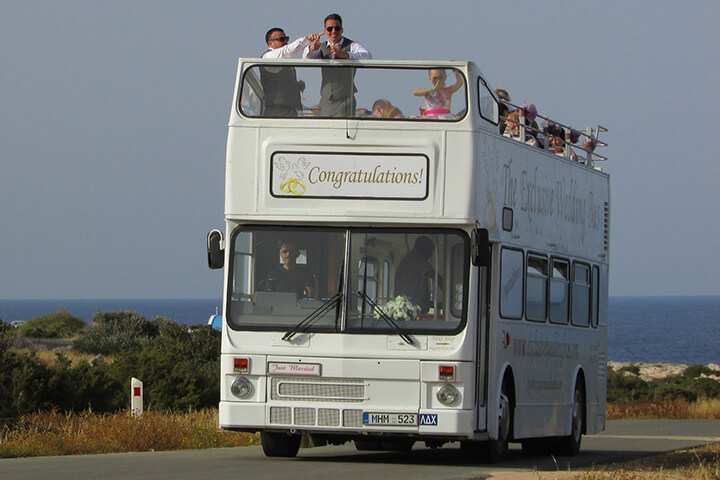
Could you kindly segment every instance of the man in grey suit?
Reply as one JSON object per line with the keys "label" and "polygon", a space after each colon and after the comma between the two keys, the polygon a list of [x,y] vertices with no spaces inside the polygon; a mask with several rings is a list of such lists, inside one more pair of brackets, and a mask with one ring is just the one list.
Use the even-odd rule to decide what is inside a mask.
{"label": "man in grey suit", "polygon": [[[326,67],[322,73],[322,79],[320,109],[320,117],[352,117],[356,109],[354,93],[357,91],[354,82],[355,69]],[[343,36],[342,18],[337,13],[326,16],[324,23],[324,32],[327,36],[328,40],[322,43],[316,40],[306,47],[303,54],[303,58],[317,58],[326,59],[353,60],[372,59],[371,53],[361,44]]]}

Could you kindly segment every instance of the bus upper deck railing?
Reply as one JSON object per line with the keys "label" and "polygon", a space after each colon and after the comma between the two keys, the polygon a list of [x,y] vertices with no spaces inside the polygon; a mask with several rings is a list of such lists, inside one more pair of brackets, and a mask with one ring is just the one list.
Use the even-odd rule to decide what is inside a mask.
{"label": "bus upper deck railing", "polygon": [[[593,167],[596,161],[606,161],[607,157],[594,152],[599,147],[606,147],[607,143],[597,138],[601,132],[607,132],[606,128],[600,125],[581,129],[576,129],[553,120],[537,113],[534,105],[519,106],[504,100],[499,101],[508,108],[505,116],[500,115],[500,125],[501,133],[506,136],[554,153],[565,158]],[[584,152],[579,156],[574,150]],[[539,126],[537,118],[541,121]]]}
{"label": "bus upper deck railing", "polygon": [[[607,160],[605,156],[596,153],[596,148],[608,145],[597,137],[608,130],[601,126],[576,129],[538,114],[533,105],[519,106],[498,98],[485,81],[473,62],[466,62],[370,61],[276,60],[240,59],[247,66],[242,70],[236,106],[241,116],[248,118],[345,119],[387,122],[439,122],[454,123],[466,120],[469,112],[477,109],[481,117],[489,122],[484,125],[486,130],[498,125],[499,133],[593,168],[595,162]],[[431,77],[440,75],[445,77],[440,97],[432,88]],[[328,106],[328,99],[339,94],[348,100]],[[439,99],[445,103],[438,105]]]}

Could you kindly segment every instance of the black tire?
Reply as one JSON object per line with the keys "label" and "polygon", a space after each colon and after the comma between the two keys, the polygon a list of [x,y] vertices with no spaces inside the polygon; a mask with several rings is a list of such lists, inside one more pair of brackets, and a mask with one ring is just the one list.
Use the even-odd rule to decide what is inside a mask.
{"label": "black tire", "polygon": [[584,388],[578,379],[574,392],[571,419],[571,430],[570,435],[559,438],[557,453],[560,455],[573,456],[579,455],[584,427],[585,411],[585,399]]}
{"label": "black tire", "polygon": [[509,447],[508,445],[510,437],[512,433],[513,413],[510,397],[510,388],[505,380],[502,386],[500,398],[500,410],[498,424],[498,438],[487,441],[485,457],[488,463],[498,463],[506,456]]}
{"label": "black tire", "polygon": [[498,438],[486,441],[465,441],[461,442],[461,449],[464,455],[471,460],[478,459],[485,463],[498,463],[505,457],[508,451],[508,444],[512,433],[513,417],[512,403],[509,395],[511,391],[507,378],[503,383],[500,396],[498,434]]}
{"label": "black tire", "polygon": [[298,453],[302,437],[299,435],[289,435],[284,433],[268,432],[261,432],[261,444],[265,455],[269,457],[295,457]]}

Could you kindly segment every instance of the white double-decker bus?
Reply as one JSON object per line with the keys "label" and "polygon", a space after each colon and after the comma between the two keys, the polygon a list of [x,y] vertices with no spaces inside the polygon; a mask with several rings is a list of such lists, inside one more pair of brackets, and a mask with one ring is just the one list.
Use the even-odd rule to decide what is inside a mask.
{"label": "white double-decker bus", "polygon": [[[221,429],[259,432],[267,456],[296,456],[299,447],[354,442],[359,450],[410,449],[416,441],[435,448],[458,440],[465,451],[495,461],[503,456],[510,442],[521,442],[524,450],[550,445],[559,453],[578,454],[582,435],[599,432],[605,427],[608,270],[609,176],[597,167],[600,127],[576,130],[543,117],[531,124],[520,107],[519,124],[505,124],[500,102],[475,64],[464,62],[278,60],[240,59],[229,125],[225,193],[225,228],[208,233],[208,258],[211,268],[225,268],[219,419]],[[448,84],[462,83],[438,115],[427,114],[426,97],[414,90],[431,86],[429,75],[445,74]],[[398,110],[393,117],[375,117],[369,112],[377,99],[386,99]]]}

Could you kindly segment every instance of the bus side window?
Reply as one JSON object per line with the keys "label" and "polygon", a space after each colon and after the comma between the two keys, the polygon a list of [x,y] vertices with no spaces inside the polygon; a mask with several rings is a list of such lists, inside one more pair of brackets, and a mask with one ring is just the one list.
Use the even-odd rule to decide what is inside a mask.
{"label": "bus side window", "polygon": [[589,326],[590,302],[590,289],[589,266],[582,264],[574,263],[573,268],[572,297],[571,324],[579,326]]}
{"label": "bus side window", "polygon": [[524,271],[523,267],[524,259],[523,251],[507,248],[503,248],[501,252],[500,283],[500,315],[504,318],[521,320],[523,313],[523,287]]}
{"label": "bus side window", "polygon": [[526,318],[530,320],[544,322],[547,316],[547,306],[548,262],[546,258],[535,255],[528,255],[527,263],[526,296]]}
{"label": "bus side window", "polygon": [[479,110],[481,117],[495,124],[498,124],[499,118],[499,110],[498,103],[483,78],[478,77],[478,94]]}
{"label": "bus side window", "polygon": [[600,290],[599,285],[600,285],[599,278],[599,267],[595,264],[592,269],[592,291],[591,298],[592,302],[591,313],[591,324],[594,328],[598,326],[599,312],[599,294]]}
{"label": "bus side window", "polygon": [[552,270],[550,282],[550,322],[560,324],[568,324],[568,318],[569,277],[569,266],[568,261],[552,258]]}

